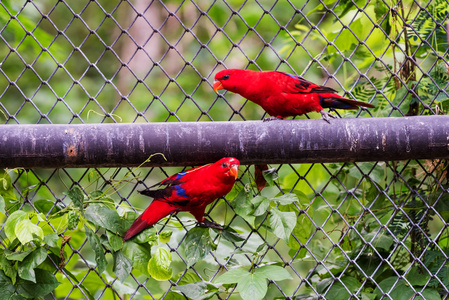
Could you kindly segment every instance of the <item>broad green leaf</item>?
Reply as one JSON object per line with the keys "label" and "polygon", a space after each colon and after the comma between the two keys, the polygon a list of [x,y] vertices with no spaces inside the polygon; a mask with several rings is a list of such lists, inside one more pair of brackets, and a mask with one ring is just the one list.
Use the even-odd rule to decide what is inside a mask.
{"label": "broad green leaf", "polygon": [[15,228],[15,234],[16,236],[22,244],[25,244],[34,240],[38,237],[41,241],[43,239],[44,235],[42,228],[34,224],[28,219],[27,218],[17,223],[17,224]]}
{"label": "broad green leaf", "polygon": [[257,273],[263,276],[268,279],[273,280],[279,281],[287,279],[292,279],[292,278],[289,272],[285,269],[279,266],[271,265],[267,265],[269,266],[263,266],[256,269],[254,273]]}
{"label": "broad green leaf", "polygon": [[116,234],[122,235],[125,233],[123,227],[123,222],[116,210],[112,209],[105,205],[101,204],[96,204],[92,205],[89,205],[84,212],[84,217],[91,222],[96,225],[106,229]]}
{"label": "broad green leaf", "polygon": [[270,205],[271,200],[269,198],[262,196],[259,195],[259,196],[254,197],[251,201],[254,207],[254,209],[251,215],[258,216],[265,214]]}
{"label": "broad green leaf", "polygon": [[[194,272],[189,270],[189,271],[185,272],[187,273],[181,272],[172,277],[172,280],[177,282],[178,285],[185,285],[191,283],[195,283],[203,280]],[[181,279],[178,278],[182,277],[181,278]]]}
{"label": "broad green leaf", "polygon": [[14,201],[18,199],[17,198],[14,192],[14,189],[11,182],[11,178],[9,174],[4,170],[0,170],[0,197],[1,195],[4,199],[6,203],[10,201]]}
{"label": "broad green leaf", "polygon": [[[14,261],[23,261],[23,259],[31,253],[34,249],[30,249],[30,250],[23,251],[7,252],[5,253],[5,257],[9,260]],[[6,250],[4,251],[9,251],[10,250]]]}
{"label": "broad green leaf", "polygon": [[428,281],[429,277],[427,271],[423,270],[423,273],[420,272],[418,268],[419,267],[413,266],[410,271],[406,276],[406,278],[409,282],[411,284],[414,286],[425,286]]}
{"label": "broad green leaf", "polygon": [[244,277],[248,275],[250,271],[248,271],[247,267],[239,267],[241,268],[232,269],[223,274],[218,277],[217,276],[214,280],[215,283],[227,284],[230,284],[239,282],[240,278]]}
{"label": "broad green leaf", "polygon": [[5,208],[5,202],[3,196],[0,195],[0,212],[4,214],[6,213]]}
{"label": "broad green leaf", "polygon": [[34,282],[36,282],[35,272],[34,269],[44,262],[44,261],[47,257],[47,253],[45,249],[41,247],[40,247],[35,250],[29,255],[20,263],[19,262],[18,271],[18,275],[23,279],[28,280]]}
{"label": "broad green leaf", "polygon": [[10,242],[11,242],[16,238],[15,229],[17,224],[23,220],[27,218],[28,214],[25,212],[20,210],[14,212],[10,215],[6,221],[4,228],[5,233]]}
{"label": "broad green leaf", "polygon": [[2,269],[5,273],[6,276],[10,278],[13,284],[15,284],[17,276],[17,271],[15,267],[13,266],[15,262],[13,261],[9,261],[4,254],[3,251],[2,252],[0,255],[0,269]]}
{"label": "broad green leaf", "polygon": [[132,270],[132,262],[122,251],[118,251],[113,254],[114,260],[114,264],[113,271],[114,273],[119,279],[122,283],[128,277]]}
{"label": "broad green leaf", "polygon": [[57,247],[57,242],[59,238],[58,234],[57,233],[53,233],[51,234],[45,235],[43,240],[45,244],[49,245],[51,247]]}
{"label": "broad green leaf", "polygon": [[67,215],[66,213],[67,219],[67,229],[70,230],[74,230],[77,228],[80,221],[80,216],[79,218],[78,212],[74,211],[70,211]]}
{"label": "broad green leaf", "polygon": [[[296,250],[306,243],[315,227],[305,213],[302,213],[298,218],[297,216],[296,224],[292,232],[294,236],[290,235],[288,242],[288,246],[292,249]],[[313,217],[313,210],[311,207],[308,212],[309,216]]]}
{"label": "broad green leaf", "polygon": [[292,193],[286,193],[286,194],[279,196],[273,199],[275,201],[279,202],[280,205],[287,205],[291,204],[295,202],[299,202],[299,200],[296,194]]}
{"label": "broad green leaf", "polygon": [[[388,293],[391,298],[396,300],[406,300],[411,299],[415,296],[415,292],[413,288],[404,280],[394,276],[385,279],[379,283],[380,290],[379,288],[375,288],[375,292],[380,299],[384,293]],[[424,298],[420,296],[413,298],[419,300],[440,300],[441,298],[437,290],[429,288],[427,288],[422,292]],[[418,287],[417,290],[421,290],[421,287]]]}
{"label": "broad green leaf", "polygon": [[170,251],[164,248],[159,247],[153,255],[150,260],[148,264],[148,271],[153,278],[160,281],[164,281],[170,279],[172,276],[173,272],[170,266],[172,258]]}
{"label": "broad green leaf", "polygon": [[212,298],[215,295],[219,293],[219,289],[214,285],[206,282],[201,281],[197,282],[183,285],[179,285],[175,288],[180,291],[190,299],[199,300],[203,300]]}
{"label": "broad green leaf", "polygon": [[257,273],[247,273],[247,276],[241,277],[238,282],[237,289],[242,299],[250,299],[254,300],[263,299],[267,292],[267,282],[266,278],[262,275]]}
{"label": "broad green leaf", "polygon": [[216,248],[216,246],[213,242],[210,236],[209,228],[195,227],[188,231],[186,238],[184,242],[187,263],[187,267],[189,267],[205,257],[210,251]]}
{"label": "broad green leaf", "polygon": [[35,269],[36,283],[29,281],[21,279],[18,282],[17,289],[19,293],[27,297],[34,298],[42,297],[50,293],[60,284],[57,280],[55,276],[49,271],[40,269]]}
{"label": "broad green leaf", "polygon": [[66,194],[72,201],[75,206],[76,207],[81,211],[83,211],[84,207],[83,208],[84,199],[84,195],[82,191],[79,186],[74,186],[71,190],[66,193]]}
{"label": "broad green leaf", "polygon": [[163,243],[165,243],[169,242],[173,232],[170,230],[166,230],[162,231],[159,235],[159,241]]}
{"label": "broad green leaf", "polygon": [[85,229],[86,235],[91,246],[95,253],[95,258],[97,265],[97,269],[100,274],[103,273],[107,266],[107,263],[103,249],[103,248],[97,235],[90,229],[86,226],[85,225]]}
{"label": "broad green leaf", "polygon": [[251,202],[251,196],[244,190],[246,189],[242,189],[232,201],[232,206],[236,214],[240,216],[253,226],[254,226],[254,221],[255,217],[253,216],[249,216],[249,215],[254,209],[253,205]]}
{"label": "broad green leaf", "polygon": [[59,212],[61,209],[59,207],[55,206],[55,202],[45,199],[40,199],[42,200],[38,200],[33,203],[34,207],[40,212],[44,214],[48,214],[50,211],[51,209],[52,213],[54,213]]}
{"label": "broad green leaf", "polygon": [[[326,295],[328,297],[332,297],[332,299],[337,300],[345,300],[350,298],[350,293],[352,294],[358,290],[360,288],[361,284],[358,280],[353,277],[349,276],[344,276],[341,278],[341,282],[336,281],[334,282],[329,290]],[[395,299],[397,298],[392,298]]]}
{"label": "broad green leaf", "polygon": [[146,244],[138,244],[131,241],[126,241],[123,246],[122,252],[132,261],[133,267],[140,271],[148,277],[150,277],[147,268],[148,263],[151,258],[151,249],[150,245]]}
{"label": "broad green leaf", "polygon": [[386,251],[388,251],[393,244],[394,240],[393,239],[385,230],[381,230],[380,232],[373,231],[363,236],[365,240],[371,244],[377,249],[382,249]]}
{"label": "broad green leaf", "polygon": [[6,276],[2,269],[1,271],[0,269],[0,295],[1,295],[3,299],[7,299],[14,293],[15,289],[15,288],[10,278]]}
{"label": "broad green leaf", "polygon": [[293,212],[281,212],[278,208],[271,208],[270,225],[272,230],[275,235],[280,238],[288,242],[289,237],[296,224],[296,214]]}
{"label": "broad green leaf", "polygon": [[218,234],[225,239],[231,242],[237,243],[242,241],[245,240],[238,232],[233,229],[229,227],[223,230],[219,230]]}
{"label": "broad green leaf", "polygon": [[113,251],[117,251],[121,249],[123,245],[123,238],[109,231],[106,231],[109,243]]}
{"label": "broad green leaf", "polygon": [[377,297],[377,295],[373,293],[368,293],[362,292],[361,295],[361,300],[375,300]]}
{"label": "broad green leaf", "polygon": [[153,226],[151,227],[146,229],[141,232],[133,238],[132,237],[133,242],[140,244],[149,243],[149,244],[154,246],[158,244],[158,236],[157,229]]}

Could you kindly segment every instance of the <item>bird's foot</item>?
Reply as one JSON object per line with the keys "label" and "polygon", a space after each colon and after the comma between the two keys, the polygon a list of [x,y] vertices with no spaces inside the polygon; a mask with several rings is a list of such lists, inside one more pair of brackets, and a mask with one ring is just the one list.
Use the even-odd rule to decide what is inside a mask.
{"label": "bird's foot", "polygon": [[263,121],[264,122],[276,120],[283,120],[283,118],[276,116],[269,116],[271,117],[264,118]]}
{"label": "bird's foot", "polygon": [[322,116],[323,120],[330,124],[330,119],[328,118],[333,118],[335,119],[336,117],[328,112],[324,110],[321,110],[320,113]]}
{"label": "bird's foot", "polygon": [[203,222],[199,223],[198,223],[200,227],[205,227],[221,230],[225,229],[221,226],[221,225],[212,221],[205,219]]}

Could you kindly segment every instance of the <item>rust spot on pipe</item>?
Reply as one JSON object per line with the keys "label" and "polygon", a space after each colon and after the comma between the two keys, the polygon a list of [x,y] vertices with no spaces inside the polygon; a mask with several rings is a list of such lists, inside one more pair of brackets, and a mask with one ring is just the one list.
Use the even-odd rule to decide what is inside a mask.
{"label": "rust spot on pipe", "polygon": [[76,145],[69,145],[67,148],[67,156],[70,157],[76,157],[77,155],[77,150],[75,146]]}

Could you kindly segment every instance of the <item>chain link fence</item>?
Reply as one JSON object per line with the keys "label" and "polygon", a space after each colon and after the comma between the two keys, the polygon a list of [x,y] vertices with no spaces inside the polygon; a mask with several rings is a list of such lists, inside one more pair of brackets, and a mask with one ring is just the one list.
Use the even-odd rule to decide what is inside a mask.
{"label": "chain link fence", "polygon": [[[211,85],[215,73],[225,68],[279,70],[300,75],[313,82],[335,88],[342,95],[375,104],[376,109],[333,112],[344,118],[387,117],[445,114],[448,104],[447,30],[448,4],[445,0],[417,1],[247,1],[98,1],[7,1],[0,2],[0,119],[5,124],[59,124],[226,121],[260,120],[266,116],[261,108],[235,94],[215,94]],[[69,229],[76,215],[54,215],[70,206],[76,197],[68,192],[79,186],[86,198],[100,190],[120,214],[132,220],[151,201],[136,192],[184,169],[166,168],[15,169],[2,171],[3,189],[0,194],[6,203],[5,218],[18,210],[33,213],[31,221],[41,227],[46,235],[58,233],[57,243],[44,242],[48,256],[38,267],[51,272],[60,283],[44,299],[238,299],[252,293],[244,288],[244,277],[237,277],[240,284],[220,284],[217,278],[227,270],[242,267],[256,277],[258,269],[270,265],[283,267],[290,274],[283,279],[261,275],[265,299],[446,299],[449,291],[448,178],[446,160],[411,160],[405,161],[328,164],[287,164],[270,166],[275,169],[262,193],[271,212],[255,213],[260,206],[252,203],[246,212],[237,202],[258,192],[252,181],[259,173],[250,166],[241,166],[236,190],[210,206],[206,212],[210,218],[235,230],[233,238],[210,230],[205,256],[190,265],[187,233],[195,228],[191,216],[182,213],[156,225],[159,239],[136,246],[142,255],[162,248],[170,250],[172,277],[158,281],[143,268],[135,265],[130,275],[123,277],[117,267],[118,256],[108,232],[97,227],[97,239],[108,263],[102,271],[89,227],[81,224]],[[283,238],[276,229],[274,215],[279,212],[295,214],[291,233]],[[6,258],[9,251],[28,251],[7,240],[7,227],[3,224],[1,247]],[[2,281],[9,280],[6,264],[23,261],[9,258],[1,261]],[[295,195],[296,201],[283,202],[276,197],[280,192]],[[261,289],[253,288],[253,297],[258,298]],[[296,118],[319,118],[318,113]],[[24,279],[18,272],[17,283]],[[17,290],[23,296],[33,294]]]}

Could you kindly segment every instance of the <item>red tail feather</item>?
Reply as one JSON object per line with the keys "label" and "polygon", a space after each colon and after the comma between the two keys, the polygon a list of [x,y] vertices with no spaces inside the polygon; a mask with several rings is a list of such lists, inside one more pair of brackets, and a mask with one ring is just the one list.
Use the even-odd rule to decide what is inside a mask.
{"label": "red tail feather", "polygon": [[125,241],[133,237],[145,229],[150,227],[166,216],[174,212],[175,208],[166,202],[155,199],[150,205],[133,223],[130,228],[126,233],[124,237]]}

